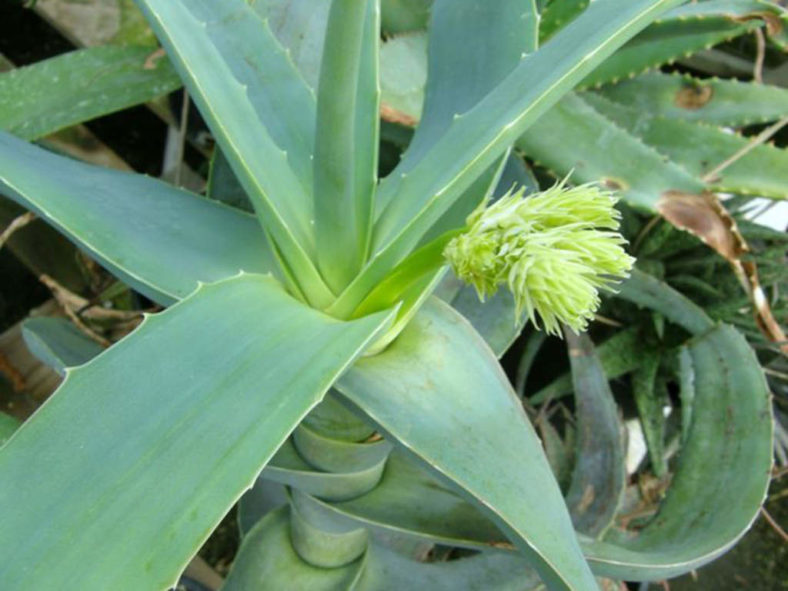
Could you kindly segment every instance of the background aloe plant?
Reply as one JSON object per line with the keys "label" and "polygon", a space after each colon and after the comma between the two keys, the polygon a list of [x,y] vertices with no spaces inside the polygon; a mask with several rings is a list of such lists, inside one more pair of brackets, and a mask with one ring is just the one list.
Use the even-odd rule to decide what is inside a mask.
{"label": "background aloe plant", "polygon": [[[429,262],[430,250],[489,194],[536,183],[512,144],[559,174],[616,188],[629,203],[656,211],[669,191],[699,195],[707,185],[647,146],[659,141],[626,106],[659,95],[648,84],[671,85],[676,79],[651,76],[596,93],[570,94],[572,87],[602,83],[763,24],[738,18],[751,13],[780,22],[779,7],[702,2],[719,32],[680,30],[698,4],[664,12],[681,2],[574,3],[439,1],[432,6],[428,45],[426,101],[392,85],[392,40],[378,60],[379,12],[375,2],[302,3],[151,1],[139,2],[217,140],[209,196],[231,194],[227,179],[237,178],[263,229],[253,216],[148,178],[90,167],[3,135],[0,174],[5,194],[49,221],[130,286],[168,308],[94,361],[68,373],[61,390],[10,440],[0,455],[2,505],[25,498],[23,510],[2,513],[0,545],[9,559],[2,573],[11,588],[45,588],[66,582],[76,588],[159,588],[171,583],[217,522],[247,487],[238,509],[246,537],[226,588],[531,588],[541,578],[553,588],[594,588],[593,574],[632,581],[666,578],[697,567],[725,551],[745,531],[760,508],[771,462],[771,409],[759,363],[741,335],[708,315],[664,283],[638,271],[621,289],[618,298],[652,310],[661,353],[629,363],[655,474],[666,471],[661,417],[666,376],[676,375],[681,386],[680,460],[657,519],[628,531],[610,527],[626,492],[619,419],[605,375],[622,354],[595,354],[587,337],[568,336],[577,413],[577,457],[562,500],[560,454],[567,448],[544,417],[537,417],[548,457],[496,361],[516,336],[511,298],[502,293],[483,305]],[[114,65],[126,54],[132,69],[110,68],[106,84],[134,85],[135,96],[93,88],[101,99],[67,110],[19,104],[15,92],[47,77],[44,65],[6,75],[7,129],[28,139],[173,89],[178,83],[166,60],[140,65],[141,50],[104,48],[55,59],[47,67],[69,69],[93,56]],[[39,321],[27,330],[30,345],[59,368],[89,360],[97,351],[81,341],[64,344],[63,326]],[[379,76],[383,87],[383,114],[402,123],[422,119],[412,140],[405,129],[385,127],[382,135],[410,145],[394,172],[377,182]],[[709,109],[731,88],[763,98],[749,117],[783,117],[780,89],[716,83]],[[387,4],[382,16],[407,28],[421,26],[428,3]],[[773,194],[786,185],[770,173],[710,187]],[[424,562],[425,543],[481,551],[458,561]],[[717,125],[749,121],[740,107],[726,119],[724,104]],[[674,118],[693,133],[721,133]],[[657,103],[645,112],[669,117],[668,105]],[[713,455],[727,458],[723,472],[708,461]],[[609,150],[588,143],[612,136]],[[412,111],[386,98],[407,97]],[[322,37],[305,45],[305,31]]]}

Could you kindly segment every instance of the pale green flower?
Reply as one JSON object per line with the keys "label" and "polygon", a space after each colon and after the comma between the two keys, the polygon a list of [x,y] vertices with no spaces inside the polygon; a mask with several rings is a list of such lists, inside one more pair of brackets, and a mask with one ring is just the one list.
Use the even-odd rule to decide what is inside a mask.
{"label": "pale green flower", "polygon": [[533,323],[538,326],[537,313],[548,333],[560,335],[560,322],[578,332],[584,330],[600,304],[599,289],[610,289],[611,284],[627,276],[635,260],[622,249],[625,241],[618,232],[620,213],[615,209],[616,197],[594,185],[585,185],[569,188],[562,182],[541,193],[523,198],[524,189],[508,194],[493,204],[484,203],[467,218],[467,230],[450,241],[443,252],[458,277],[474,285],[481,299],[493,294],[504,283],[514,295],[518,318],[524,311]]}

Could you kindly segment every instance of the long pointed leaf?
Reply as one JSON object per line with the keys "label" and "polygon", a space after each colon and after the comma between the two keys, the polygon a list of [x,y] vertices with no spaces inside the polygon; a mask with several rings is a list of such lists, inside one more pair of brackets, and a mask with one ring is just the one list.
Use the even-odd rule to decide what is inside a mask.
{"label": "long pointed leaf", "polygon": [[312,227],[311,166],[315,113],[314,96],[265,23],[244,0],[136,0],[162,42],[241,183],[252,201],[261,220],[312,303],[317,306],[327,305],[332,298],[310,258],[314,251],[314,235]]}
{"label": "long pointed leaf", "polygon": [[401,170],[396,170],[380,183],[379,198],[389,203],[376,225],[372,258],[361,274],[338,299],[335,310],[352,309],[387,272],[407,255],[433,223],[460,197],[465,189],[505,151],[517,137],[599,63],[666,9],[677,4],[680,0],[637,0],[624,4],[608,0],[599,0],[544,47],[524,58],[506,79],[467,112],[455,116],[450,127],[423,157],[403,175]]}
{"label": "long pointed leaf", "polygon": [[317,404],[331,384],[386,324],[386,313],[350,323],[337,322],[295,301],[270,277],[246,275],[202,287],[181,303],[159,315],[148,318],[136,332],[88,364],[70,372],[61,387],[0,451],[0,505],[16,509],[0,514],[0,579],[6,589],[157,589],[173,584],[186,562],[310,408]]}
{"label": "long pointed leaf", "polygon": [[138,104],[168,93],[180,87],[180,80],[166,58],[147,63],[154,49],[147,47],[134,47],[102,46],[72,52],[0,74],[0,128],[28,140],[37,139],[64,128]]}
{"label": "long pointed leaf", "polygon": [[688,120],[726,126],[742,126],[772,121],[788,115],[788,89],[767,85],[746,83],[737,80],[699,79],[691,76],[653,72],[600,89],[597,93],[623,106],[621,111],[628,113],[630,120],[626,127],[633,127],[640,119],[658,116]]}
{"label": "long pointed leaf", "polygon": [[567,329],[565,335],[569,352],[575,396],[578,435],[574,471],[566,499],[576,530],[592,536],[598,536],[604,533],[612,522],[626,485],[622,429],[618,415],[618,411],[605,375],[590,338],[586,335],[576,335]]}
{"label": "long pointed leaf", "polygon": [[378,356],[361,360],[337,383],[337,389],[401,446],[432,471],[473,501],[507,534],[546,581],[558,589],[593,588],[594,582],[579,550],[565,505],[536,435],[493,354],[465,320],[445,304],[431,299],[389,348]]}
{"label": "long pointed leaf", "polygon": [[0,131],[0,191],[40,216],[93,256],[119,278],[155,301],[166,305],[186,296],[196,288],[198,281],[209,282],[233,276],[242,270],[250,272],[272,272],[277,266],[265,239],[253,216],[200,197],[145,176],[96,167],[56,155]]}
{"label": "long pointed leaf", "polygon": [[680,455],[678,468],[657,516],[650,524],[635,534],[609,535],[607,542],[591,542],[583,545],[594,571],[607,576],[631,580],[652,580],[670,577],[690,571],[714,559],[729,549],[745,532],[759,513],[769,483],[772,458],[772,417],[768,389],[756,357],[742,336],[729,326],[722,325],[688,344],[688,356],[693,368],[695,393],[688,437]]}
{"label": "long pointed leaf", "polygon": [[379,117],[378,51],[380,30],[380,13],[378,0],[333,0],[328,17],[318,92],[314,169],[315,231],[319,247],[317,252],[320,269],[328,284],[337,292],[344,288],[356,274],[365,260],[371,233],[372,202],[377,180],[378,121]]}

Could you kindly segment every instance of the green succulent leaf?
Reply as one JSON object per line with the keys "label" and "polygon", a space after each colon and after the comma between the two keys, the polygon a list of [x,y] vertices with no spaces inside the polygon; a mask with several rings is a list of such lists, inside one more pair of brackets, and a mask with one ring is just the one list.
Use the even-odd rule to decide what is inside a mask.
{"label": "green succulent leaf", "polygon": [[[715,126],[691,121],[662,117],[642,118],[627,130],[698,178],[708,176],[714,168],[745,148],[752,139],[735,134]],[[788,151],[768,144],[756,146],[708,181],[710,187],[717,191],[784,199],[788,198]],[[618,104],[596,99],[594,106],[619,125],[628,126],[633,123],[632,117],[621,109]]]}
{"label": "green succulent leaf", "polygon": [[381,0],[381,4],[383,28],[387,33],[400,33],[413,31],[426,28],[430,14],[430,9],[434,0]]}
{"label": "green succulent leaf", "polygon": [[595,352],[593,344],[586,334],[577,335],[569,330],[564,330],[571,364],[578,434],[574,468],[566,499],[575,528],[582,533],[596,537],[603,535],[612,524],[626,485],[626,477],[622,436],[623,429],[619,419],[617,408],[608,384],[608,379]]}
{"label": "green succulent leaf", "polygon": [[674,323],[682,327],[690,333],[697,335],[702,334],[714,327],[714,323],[708,315],[702,309],[680,293],[665,283],[637,269],[633,269],[630,278],[619,286],[617,296],[634,303],[642,307],[646,307],[658,312]]}
{"label": "green succulent leaf", "polygon": [[259,217],[307,299],[316,307],[326,307],[333,298],[313,263],[315,249],[311,195],[315,116],[315,97],[265,22],[244,0],[227,0],[219,3],[208,0],[138,0],[138,4],[167,51],[181,77],[254,206]]}
{"label": "green succulent leaf", "polygon": [[293,487],[321,498],[340,501],[357,497],[366,493],[373,489],[379,481],[385,465],[385,457],[361,466],[346,466],[341,472],[328,472],[316,469],[302,458],[292,443],[285,442],[263,471],[262,478],[281,484]]}
{"label": "green succulent leaf", "polygon": [[129,46],[103,46],[78,50],[0,74],[0,128],[28,140],[37,139],[70,126],[146,102],[175,90],[181,86],[180,80],[166,58],[155,59],[152,48]]}
{"label": "green succulent leaf", "polygon": [[[664,117],[706,123],[714,125],[736,127],[773,121],[788,115],[788,89],[768,85],[747,83],[734,80],[707,79],[703,80],[686,75],[653,72],[598,89],[597,93],[619,105],[620,114],[627,117],[627,128],[636,127],[641,120],[656,117]],[[587,100],[593,100],[594,93],[588,93]]]}
{"label": "green succulent leaf", "polygon": [[398,591],[405,589],[426,588],[438,591],[454,591],[458,589],[494,589],[498,591],[520,591],[540,588],[538,579],[519,557],[496,553],[487,553],[448,562],[419,563],[377,542],[370,543],[365,554],[350,564],[334,568],[317,568],[301,558],[291,543],[291,508],[283,507],[263,517],[245,539],[222,591],[261,591],[272,588],[291,588],[323,590],[350,589],[357,591]]}
{"label": "green succulent leaf", "polygon": [[225,591],[262,591],[266,589],[306,589],[317,591],[335,591],[339,589],[353,589],[358,581],[365,561],[363,557],[345,566],[334,568],[323,568],[310,564],[302,559],[293,547],[291,540],[291,507],[282,507],[270,513],[260,520],[244,538],[230,574],[220,590]]}
{"label": "green succulent leaf", "polygon": [[219,148],[215,148],[214,152],[211,157],[206,193],[209,198],[226,204],[253,214],[254,208],[245,191],[237,179],[227,159]]}
{"label": "green succulent leaf", "polygon": [[[635,371],[632,376],[632,392],[637,408],[653,471],[658,478],[664,477],[667,473],[664,445],[665,429],[665,420],[664,409],[667,399],[664,382],[658,378],[660,359],[657,355],[645,360],[644,364]],[[683,408],[692,408],[690,404]]]}
{"label": "green succulent leaf", "polygon": [[145,176],[96,167],[57,155],[0,132],[0,191],[54,226],[123,281],[155,301],[168,305],[190,294],[200,281],[209,282],[231,277],[241,271],[266,273],[277,270],[276,262],[254,217]]}
{"label": "green succulent leaf", "polygon": [[[462,317],[440,301],[430,300],[390,347],[377,356],[360,360],[336,385],[345,398],[378,425],[391,441],[407,451],[436,475],[474,502],[507,534],[546,581],[557,589],[577,587],[592,588],[594,583],[578,549],[567,511],[538,439],[493,354]],[[464,441],[462,446],[445,445],[449,441]]]}
{"label": "green succulent leaf", "polygon": [[681,58],[687,57],[699,51],[748,33],[762,26],[762,22],[757,20],[745,22],[737,21],[721,16],[689,16],[671,11],[662,19],[654,23],[625,45],[590,74],[579,86],[585,88],[592,87],[629,78],[648,70]]}
{"label": "green succulent leaf", "polygon": [[446,212],[470,184],[507,150],[513,141],[520,135],[594,67],[666,9],[677,3],[673,0],[629,2],[623,10],[619,3],[601,0],[595,3],[568,27],[559,33],[551,43],[523,59],[504,81],[466,112],[456,115],[446,132],[419,159],[407,156],[396,170],[381,182],[378,197],[387,207],[381,212],[375,229],[372,256],[364,270],[331,307],[341,315],[353,309],[389,270],[404,258],[442,214]]}
{"label": "green succulent leaf", "polygon": [[22,424],[19,420],[5,413],[0,412],[0,447],[2,447],[5,443],[19,427]]}
{"label": "green succulent leaf", "polygon": [[377,181],[377,163],[380,92],[378,77],[378,51],[380,32],[380,11],[378,0],[334,0],[329,11],[318,89],[314,167],[314,201],[316,241],[321,246],[317,251],[318,266],[330,287],[338,293],[353,279],[366,258],[371,237],[373,199]]}
{"label": "green succulent leaf", "polygon": [[61,375],[65,375],[67,368],[78,366],[88,362],[104,350],[103,347],[78,330],[71,321],[61,318],[36,317],[25,320],[22,329],[23,338],[28,348],[38,359]]}
{"label": "green succulent leaf", "polygon": [[570,93],[548,112],[525,134],[518,139],[516,146],[530,157],[560,176],[567,176],[575,183],[596,183],[614,190],[629,204],[641,209],[656,211],[656,205],[661,195],[670,190],[692,193],[702,192],[704,184],[678,165],[670,161],[652,147],[607,117],[586,100],[587,95]]}
{"label": "green succulent leaf", "polygon": [[[147,320],[133,334],[86,365],[69,372],[62,386],[0,451],[0,499],[5,507],[25,498],[24,510],[0,514],[0,549],[7,559],[0,568],[0,576],[8,588],[55,588],[65,585],[78,589],[163,588],[173,583],[191,556],[307,412],[319,402],[328,388],[388,322],[386,312],[349,323],[336,321],[293,300],[271,277],[245,275],[204,286],[181,303]],[[162,482],[178,483],[162,494]],[[41,486],[41,474],[45,474],[47,486]],[[50,491],[60,491],[55,500]]]}
{"label": "green succulent leaf", "polygon": [[[622,330],[594,348],[605,375],[610,380],[620,377],[633,371],[658,355],[657,347],[645,340],[638,325]],[[571,374],[566,374],[558,377],[532,395],[528,401],[532,404],[538,404],[563,397],[573,392],[573,387]]]}
{"label": "green succulent leaf", "polygon": [[[687,345],[688,362],[692,368],[695,392],[687,438],[682,449],[678,467],[656,518],[634,536],[612,530],[604,542],[583,543],[585,554],[596,573],[625,580],[652,580],[676,576],[702,566],[726,551],[745,533],[759,513],[769,483],[772,458],[772,420],[768,389],[756,357],[743,337],[731,326],[721,325],[693,340]],[[719,458],[726,463],[724,469],[708,458]]]}

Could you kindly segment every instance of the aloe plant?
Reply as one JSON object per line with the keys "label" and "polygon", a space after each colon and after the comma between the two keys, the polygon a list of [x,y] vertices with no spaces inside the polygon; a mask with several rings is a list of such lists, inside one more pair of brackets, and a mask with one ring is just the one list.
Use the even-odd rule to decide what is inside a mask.
{"label": "aloe plant", "polygon": [[[707,315],[665,284],[636,271],[617,296],[658,312],[688,335],[679,349],[685,407],[682,458],[658,518],[637,532],[610,528],[625,486],[618,416],[599,361],[585,338],[567,330],[578,407],[582,444],[565,502],[539,440],[497,360],[521,328],[521,313],[555,333],[562,324],[580,331],[599,304],[598,291],[628,271],[611,194],[595,187],[557,188],[525,199],[519,188],[531,181],[511,146],[573,96],[568,94],[636,34],[681,1],[675,0],[595,1],[558,32],[540,33],[537,3],[521,0],[499,6],[480,0],[437,0],[431,8],[428,80],[423,115],[404,158],[390,175],[377,180],[380,96],[380,9],[377,1],[334,0],[315,15],[313,3],[229,0],[138,0],[143,11],[213,133],[222,156],[254,208],[253,215],[147,177],[92,167],[44,150],[6,133],[0,135],[0,186],[5,194],[52,224],[123,281],[168,310],[147,318],[133,333],[104,353],[71,344],[65,359],[52,325],[28,326],[28,340],[40,355],[64,370],[67,379],[51,398],[0,450],[0,506],[0,542],[4,588],[157,589],[169,586],[236,500],[247,535],[225,588],[506,588],[593,589],[599,576],[630,580],[656,580],[689,571],[723,553],[747,530],[763,499],[771,460],[771,416],[766,385],[754,355],[741,335]],[[322,56],[296,52],[300,31],[271,25],[284,8],[322,20]],[[419,561],[425,542],[475,550],[474,556],[445,562]],[[444,276],[449,265],[489,299],[482,305]],[[720,471],[707,460],[724,455],[728,468]],[[501,284],[514,294],[491,293]]]}

